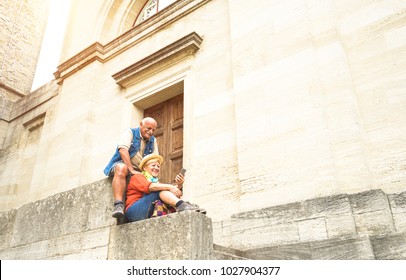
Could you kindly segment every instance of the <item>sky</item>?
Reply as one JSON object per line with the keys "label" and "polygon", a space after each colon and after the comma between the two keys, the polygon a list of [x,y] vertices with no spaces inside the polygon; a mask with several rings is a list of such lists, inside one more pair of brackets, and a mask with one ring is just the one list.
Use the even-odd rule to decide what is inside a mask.
{"label": "sky", "polygon": [[63,37],[67,22],[70,4],[70,0],[50,0],[49,15],[45,33],[36,70],[31,90],[34,90],[54,79],[53,73],[56,71],[58,66],[63,42]]}

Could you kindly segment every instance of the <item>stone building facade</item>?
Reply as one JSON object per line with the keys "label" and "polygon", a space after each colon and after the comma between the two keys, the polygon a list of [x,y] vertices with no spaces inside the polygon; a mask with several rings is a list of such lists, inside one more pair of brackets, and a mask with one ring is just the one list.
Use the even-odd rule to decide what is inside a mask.
{"label": "stone building facade", "polygon": [[[32,112],[38,106],[38,93],[30,93],[46,25],[48,14],[48,0],[37,0],[31,1],[15,0],[0,2],[0,126],[0,167],[0,202],[2,210],[17,206],[26,201],[32,174],[35,163],[34,155],[38,144],[36,139],[40,136],[40,127],[31,128],[32,134],[26,124],[35,118],[37,114]],[[20,181],[21,175],[27,178]],[[21,201],[18,196],[25,197]],[[44,94],[39,99],[44,99]]]}
{"label": "stone building facade", "polygon": [[2,97],[2,102],[9,101],[15,101],[22,98],[30,93],[43,36],[45,29],[48,13],[48,0],[42,0],[27,1],[19,0],[6,0],[0,2],[0,41],[1,45],[0,52],[0,59],[1,63],[0,74],[0,93]]}
{"label": "stone building facade", "polygon": [[[137,20],[153,2],[142,0],[97,0],[85,1],[73,0],[61,58],[54,80],[32,93],[3,102],[0,174],[0,210],[4,211],[105,179],[102,171],[112,154],[121,132],[129,126],[137,126],[143,115],[153,115],[159,122],[160,149],[167,160],[168,177],[182,166],[187,169],[186,198],[205,207],[214,223],[214,243],[244,250],[268,246],[352,236],[399,234],[404,238],[406,209],[406,110],[405,85],[406,69],[406,3],[399,1],[272,1],[186,0],[171,1],[163,9],[153,12],[141,22]],[[23,93],[27,86],[8,84],[12,88]],[[270,232],[264,243],[250,237],[263,236]],[[3,71],[10,80],[16,74]],[[364,193],[368,203],[361,202]]]}

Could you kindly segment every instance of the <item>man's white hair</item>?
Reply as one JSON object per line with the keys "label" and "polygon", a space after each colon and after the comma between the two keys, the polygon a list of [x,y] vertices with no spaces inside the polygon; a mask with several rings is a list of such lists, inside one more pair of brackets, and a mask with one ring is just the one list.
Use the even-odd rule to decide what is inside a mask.
{"label": "man's white hair", "polygon": [[154,118],[150,117],[144,117],[146,118],[142,119],[141,123],[144,125],[146,122],[152,122],[156,123],[156,120]]}

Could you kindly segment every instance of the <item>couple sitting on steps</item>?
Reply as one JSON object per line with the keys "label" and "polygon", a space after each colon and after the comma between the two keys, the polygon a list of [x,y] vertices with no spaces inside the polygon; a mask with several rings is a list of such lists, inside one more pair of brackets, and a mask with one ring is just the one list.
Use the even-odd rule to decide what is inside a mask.
{"label": "couple sitting on steps", "polygon": [[[157,200],[161,200],[162,202],[175,208],[177,212],[188,210],[199,211],[205,213],[205,210],[195,205],[181,199],[182,195],[182,189],[185,178],[183,174],[178,174],[175,179],[176,184],[166,184],[158,182],[158,177],[163,159],[159,154],[157,142],[153,135],[158,123],[153,118],[147,117],[142,120],[139,127],[126,130],[121,137],[115,153],[106,167],[104,171],[105,175],[113,177],[112,184],[114,203],[113,218],[120,218],[124,216],[130,221],[139,221],[151,217],[152,213],[151,208],[151,204]],[[124,208],[123,194],[126,188],[126,204]],[[132,177],[126,187],[128,176]]]}

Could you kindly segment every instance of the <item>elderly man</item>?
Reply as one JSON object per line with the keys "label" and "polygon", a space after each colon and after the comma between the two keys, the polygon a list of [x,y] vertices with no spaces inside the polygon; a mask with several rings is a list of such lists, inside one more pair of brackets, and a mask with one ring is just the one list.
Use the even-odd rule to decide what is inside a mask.
{"label": "elderly man", "polygon": [[112,185],[114,200],[113,218],[121,218],[124,214],[124,207],[123,196],[126,188],[127,176],[138,174],[141,170],[139,166],[143,157],[150,154],[159,154],[157,142],[153,135],[155,130],[157,127],[157,123],[152,117],[148,117],[141,120],[139,128],[131,128],[125,131],[121,137],[114,155],[104,170],[105,176],[113,176]]}

